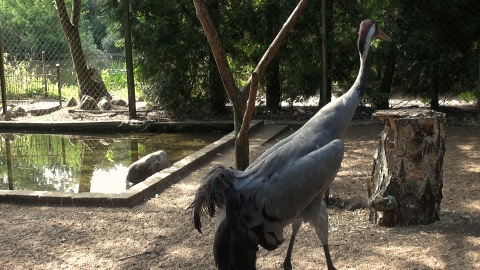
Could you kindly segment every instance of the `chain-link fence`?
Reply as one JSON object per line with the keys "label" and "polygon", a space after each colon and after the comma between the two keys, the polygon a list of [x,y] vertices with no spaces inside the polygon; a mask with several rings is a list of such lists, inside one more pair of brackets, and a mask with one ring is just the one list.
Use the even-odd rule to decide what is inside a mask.
{"label": "chain-link fence", "polygon": [[69,105],[75,105],[80,106],[80,101],[84,101],[82,109],[89,110],[113,108],[111,103],[100,102],[103,97],[109,101],[114,97],[121,99],[127,99],[125,64],[123,50],[109,43],[105,25],[101,20],[102,13],[95,1],[66,1],[8,0],[2,0],[0,6],[1,19],[0,26],[4,63],[7,105],[9,109],[16,108],[15,113],[19,114],[32,112],[36,114],[47,113],[57,109],[71,99]]}
{"label": "chain-link fence", "polygon": [[[478,96],[480,92],[480,7],[475,0],[449,1],[378,1],[311,0],[308,7],[261,78],[256,114],[258,118],[285,117],[306,112],[304,120],[319,107],[323,85],[322,72],[322,44],[326,45],[326,94],[334,98],[347,91],[355,79],[359,63],[356,41],[360,19],[369,17],[377,21],[382,29],[392,37],[393,43],[373,41],[373,55],[365,99],[359,111],[367,116],[376,109],[422,106],[458,113],[463,112],[471,118],[478,112]],[[126,100],[127,90],[123,44],[122,1],[85,0],[65,2],[61,0],[46,4],[37,0],[2,0],[0,29],[5,60],[7,93],[9,104],[16,100],[37,101],[66,99],[73,97],[91,96],[95,101],[113,94]],[[221,114],[232,116],[228,100],[211,51],[197,17],[192,0],[166,1],[130,1],[130,15],[137,97],[145,99],[152,107],[173,116],[185,116],[202,119]],[[252,71],[298,2],[273,0],[225,1],[207,1],[209,12],[217,29],[238,87],[243,87]],[[326,8],[322,19],[322,3]]]}

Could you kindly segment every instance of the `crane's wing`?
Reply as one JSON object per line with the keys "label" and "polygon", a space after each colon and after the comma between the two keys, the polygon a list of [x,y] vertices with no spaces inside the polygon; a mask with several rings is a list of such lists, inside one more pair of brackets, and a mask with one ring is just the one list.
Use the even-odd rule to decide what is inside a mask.
{"label": "crane's wing", "polygon": [[[266,241],[268,246],[275,247],[284,241],[282,228],[289,224],[312,202],[314,198],[326,191],[334,179],[341,165],[344,149],[344,143],[340,140],[335,140],[324,146],[315,150],[283,167],[277,168],[268,167],[277,164],[274,160],[264,159],[260,169],[253,174],[238,175],[235,187],[229,195],[227,206],[227,216],[229,223],[237,228],[240,233],[244,234],[253,241]],[[252,228],[260,239],[256,239],[251,233]]]}
{"label": "crane's wing", "polygon": [[292,140],[296,135],[298,133],[298,129],[296,132],[278,142],[272,146],[263,153],[253,162],[247,167],[247,171],[248,170],[252,168],[259,163],[266,157],[274,152],[285,144]]}

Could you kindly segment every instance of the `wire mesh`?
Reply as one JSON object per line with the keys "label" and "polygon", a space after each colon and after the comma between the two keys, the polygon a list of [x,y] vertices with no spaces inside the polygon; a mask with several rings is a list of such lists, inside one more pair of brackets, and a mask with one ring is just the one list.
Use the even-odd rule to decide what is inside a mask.
{"label": "wire mesh", "polygon": [[[392,37],[393,43],[373,41],[373,55],[366,96],[359,110],[366,115],[376,109],[422,106],[440,110],[452,107],[477,112],[480,92],[480,9],[474,0],[454,1],[389,1],[367,0],[361,1],[325,0],[325,26],[322,22],[322,0],[312,0],[261,79],[257,100],[256,118],[289,116],[282,112],[297,108],[314,112],[320,104],[322,85],[322,27],[325,27],[327,50],[327,90],[335,98],[347,91],[355,79],[358,69],[357,31],[360,20],[369,17],[375,20],[384,31]],[[2,39],[6,62],[7,97],[10,105],[23,99],[30,103],[89,96],[96,100],[116,96],[127,99],[121,4],[116,1],[95,0],[45,3],[39,0],[4,0],[0,3]],[[213,118],[219,115],[231,115],[231,103],[228,99],[213,56],[197,17],[191,0],[165,1],[160,5],[146,1],[130,1],[130,14],[135,70],[134,75],[137,95],[144,99],[154,108],[178,118]],[[208,1],[208,8],[228,59],[237,87],[242,88],[256,65],[296,5],[298,1],[260,0],[238,1],[218,1]]]}
{"label": "wire mesh", "polygon": [[[97,102],[104,97],[109,101],[113,98],[122,99],[127,99],[125,62],[121,48],[116,47],[111,43],[101,43],[107,38],[105,23],[100,20],[103,14],[99,9],[97,1],[66,1],[62,0],[51,2],[32,0],[3,0],[0,5],[2,41],[5,63],[6,98],[9,107],[20,106],[28,112],[32,110],[36,111],[40,108],[47,110],[57,108],[71,98],[76,99],[77,103],[88,96]],[[99,109],[96,103],[89,109]],[[77,8],[76,3],[80,4]]]}

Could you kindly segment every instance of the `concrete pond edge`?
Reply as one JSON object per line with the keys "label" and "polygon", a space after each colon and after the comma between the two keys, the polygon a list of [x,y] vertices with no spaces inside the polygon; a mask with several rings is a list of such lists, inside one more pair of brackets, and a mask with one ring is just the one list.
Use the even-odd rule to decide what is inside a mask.
{"label": "concrete pond edge", "polygon": [[[232,131],[223,137],[175,163],[170,167],[156,173],[145,180],[120,193],[74,193],[50,191],[1,190],[0,191],[0,203],[9,203],[26,204],[44,206],[82,206],[105,207],[132,207],[154,197],[163,190],[186,175],[194,168],[202,163],[206,162],[219,152],[234,144],[235,133]],[[177,123],[163,128],[157,125],[160,130],[170,130],[173,125],[177,126],[180,125],[180,132],[185,132],[192,128],[192,123]],[[264,126],[264,120],[254,120],[250,125],[249,132],[253,133]],[[36,131],[45,130],[45,126],[37,123],[28,123],[29,127],[28,131]],[[60,132],[69,125],[65,124],[61,125],[57,124],[51,126],[56,128],[51,132]],[[107,128],[120,123],[97,123],[97,127],[102,126]],[[18,128],[20,130],[22,123],[17,122],[15,126],[10,125],[9,132]],[[84,133],[93,132],[93,130],[83,131]],[[23,131],[27,123],[23,123]],[[76,130],[68,129],[69,133]],[[123,125],[130,125],[130,123],[123,123]],[[145,123],[138,123],[141,127]],[[132,132],[132,129],[127,129]],[[52,130],[47,128],[48,131]]]}

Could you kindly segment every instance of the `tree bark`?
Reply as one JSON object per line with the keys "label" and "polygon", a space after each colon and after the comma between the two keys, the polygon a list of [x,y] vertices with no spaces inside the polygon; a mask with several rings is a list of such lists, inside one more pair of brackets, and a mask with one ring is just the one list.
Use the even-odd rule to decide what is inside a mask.
{"label": "tree bark", "polygon": [[395,75],[396,55],[396,48],[393,46],[389,46],[389,48],[386,59],[389,61],[386,61],[382,79],[381,78],[381,83],[378,91],[381,94],[378,99],[375,103],[377,109],[384,110],[389,109],[389,99],[393,81],[394,73]]}
{"label": "tree bark", "polygon": [[209,86],[208,84],[209,90],[210,110],[215,113],[223,115],[228,112],[226,105],[226,94],[223,88],[222,80],[219,73],[215,63],[215,60],[212,53],[209,53],[208,66]]}
{"label": "tree bark", "polygon": [[99,73],[96,69],[87,66],[85,57],[81,43],[79,28],[81,13],[81,0],[72,0],[72,6],[71,19],[68,18],[68,13],[66,7],[65,0],[55,0],[60,23],[67,39],[69,49],[76,75],[77,83],[79,90],[79,98],[81,99],[84,95],[88,95],[96,99],[103,97],[111,98]]}
{"label": "tree bark", "polygon": [[445,152],[445,119],[444,114],[425,109],[414,109],[410,110],[378,111],[374,115],[384,121],[385,125],[374,156],[372,176],[367,181],[367,186],[370,205],[370,222],[389,227],[432,223],[439,219],[442,196],[443,178],[443,160]]}
{"label": "tree bark", "polygon": [[[208,95],[210,107],[210,111],[211,111],[217,114],[227,114],[226,101],[226,94],[223,88],[222,79],[220,75],[216,65],[214,56],[212,52],[210,52],[208,58],[208,72],[209,81],[208,90]],[[218,26],[218,21],[215,21],[215,18],[218,18],[219,8],[219,0],[211,1],[208,5],[209,14],[211,14],[213,24]]]}
{"label": "tree bark", "polygon": [[279,59],[274,59],[270,65],[267,69],[265,73],[266,89],[266,106],[268,109],[277,111],[281,109],[281,99],[282,91],[281,93],[280,74],[280,68]]}
{"label": "tree bark", "polygon": [[308,5],[308,0],[300,0],[297,6],[285,23],[261,59],[244,87],[240,91],[235,83],[232,72],[227,60],[224,50],[217,32],[207,8],[205,0],[193,0],[197,16],[201,24],[206,36],[216,62],[225,89],[229,98],[233,105],[234,117],[234,122],[236,137],[236,145],[235,149],[236,155],[236,168],[243,171],[249,164],[249,152],[244,150],[248,148],[248,130],[255,106],[255,102],[259,80],[274,57],[288,34],[299,19]]}
{"label": "tree bark", "polygon": [[478,57],[479,61],[478,66],[479,64],[478,84],[477,95],[477,115],[476,120],[480,122],[480,44],[478,45],[477,45],[479,52],[477,53],[479,53]]}
{"label": "tree bark", "polygon": [[332,52],[327,48],[332,48],[333,40],[333,0],[322,0],[322,73],[322,85],[320,97],[320,107],[323,107],[331,101],[332,91],[332,84],[331,75],[329,70],[331,65]]}
{"label": "tree bark", "polygon": [[[266,108],[273,110],[281,110],[281,95],[282,97],[280,78],[280,61],[278,57],[274,58],[265,72],[266,92]],[[280,4],[278,0],[269,0],[267,3],[267,14],[264,15],[267,21],[267,31],[266,35],[271,41],[275,38],[280,28],[280,12],[281,14]]]}

